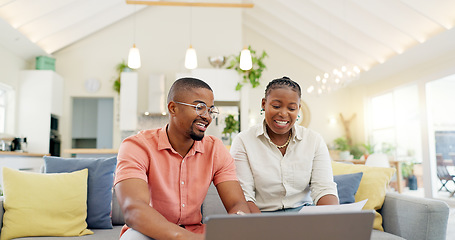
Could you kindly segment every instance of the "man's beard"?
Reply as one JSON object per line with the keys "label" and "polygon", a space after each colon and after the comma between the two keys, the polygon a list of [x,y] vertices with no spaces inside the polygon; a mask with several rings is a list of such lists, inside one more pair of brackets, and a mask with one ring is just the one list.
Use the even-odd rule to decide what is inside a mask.
{"label": "man's beard", "polygon": [[198,135],[192,130],[191,129],[190,136],[191,138],[196,141],[201,141],[203,139],[204,135],[204,133],[200,134],[202,135]]}

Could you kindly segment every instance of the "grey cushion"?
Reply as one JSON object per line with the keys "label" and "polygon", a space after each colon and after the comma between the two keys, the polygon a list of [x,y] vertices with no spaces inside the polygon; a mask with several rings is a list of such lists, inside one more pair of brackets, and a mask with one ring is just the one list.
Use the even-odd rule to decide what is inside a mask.
{"label": "grey cushion", "polygon": [[206,197],[202,206],[202,214],[203,218],[202,221],[205,222],[205,217],[209,216],[210,215],[221,214],[225,214],[227,213],[221,200],[218,194],[216,187],[212,183],[209,188]]}
{"label": "grey cushion", "polygon": [[120,207],[115,193],[115,189],[114,189],[112,201],[112,215],[111,213],[112,223],[114,225],[124,225],[125,223],[123,214]]}
{"label": "grey cushion", "polygon": [[371,239],[376,240],[405,240],[404,238],[388,233],[373,229],[371,237]]}

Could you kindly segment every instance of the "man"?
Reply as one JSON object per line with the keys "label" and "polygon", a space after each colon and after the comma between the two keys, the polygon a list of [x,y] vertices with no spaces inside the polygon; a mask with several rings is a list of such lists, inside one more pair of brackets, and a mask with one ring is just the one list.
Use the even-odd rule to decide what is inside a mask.
{"label": "man", "polygon": [[126,224],[122,230],[121,239],[204,239],[205,225],[201,224],[202,217],[200,210],[210,184],[213,181],[228,213],[249,212],[242,190],[237,180],[234,161],[220,140],[210,136],[204,136],[205,131],[218,112],[214,105],[214,98],[213,93],[209,85],[202,81],[194,78],[183,78],[175,81],[170,90],[168,96],[169,123],[163,128],[143,131],[124,140],[119,149],[115,181],[115,188],[119,203],[125,218]]}

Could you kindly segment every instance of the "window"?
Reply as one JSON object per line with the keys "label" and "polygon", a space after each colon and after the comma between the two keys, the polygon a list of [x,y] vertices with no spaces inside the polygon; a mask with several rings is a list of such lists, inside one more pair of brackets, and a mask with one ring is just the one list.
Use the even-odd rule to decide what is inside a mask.
{"label": "window", "polygon": [[7,93],[6,90],[0,89],[0,133],[4,133],[5,132],[6,122],[6,104],[7,100],[6,97]]}
{"label": "window", "polygon": [[371,98],[369,103],[370,109],[369,120],[370,132],[370,141],[375,147],[375,152],[384,152],[392,155],[401,160],[406,160],[416,162],[422,162],[421,149],[421,136],[420,131],[419,108],[418,89],[416,85],[413,85],[402,88],[396,89],[390,92]]}
{"label": "window", "polygon": [[[12,111],[14,102],[14,92],[11,87],[5,84],[0,83],[0,133],[6,133],[8,128],[7,129],[8,125],[9,122],[13,122],[13,119],[14,115]],[[9,130],[12,131],[13,127],[12,125]],[[9,132],[10,134],[13,132]]]}

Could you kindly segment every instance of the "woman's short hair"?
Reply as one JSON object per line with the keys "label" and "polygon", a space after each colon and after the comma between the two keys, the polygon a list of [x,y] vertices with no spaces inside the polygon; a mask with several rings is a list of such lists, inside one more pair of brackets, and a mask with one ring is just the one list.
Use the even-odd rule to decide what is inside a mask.
{"label": "woman's short hair", "polygon": [[299,98],[301,98],[301,89],[298,83],[292,80],[288,77],[286,76],[281,77],[283,78],[278,78],[273,80],[269,82],[265,90],[265,97],[267,97],[271,90],[274,89],[286,87],[288,87],[290,88],[298,94]]}

